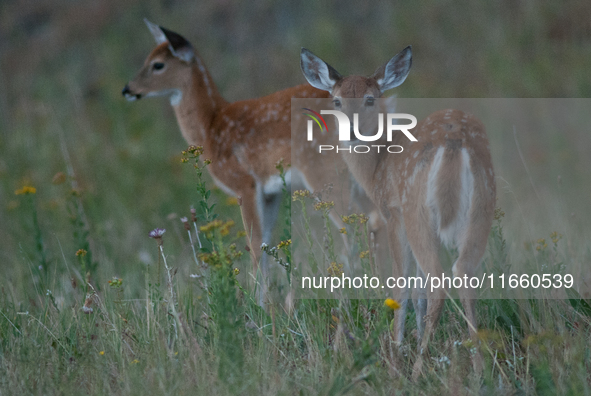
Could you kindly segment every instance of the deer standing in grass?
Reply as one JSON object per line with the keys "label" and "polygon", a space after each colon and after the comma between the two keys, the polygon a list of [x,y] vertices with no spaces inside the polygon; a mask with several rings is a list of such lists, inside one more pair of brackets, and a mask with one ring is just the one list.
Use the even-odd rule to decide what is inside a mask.
{"label": "deer standing in grass", "polygon": [[[438,253],[441,243],[458,248],[459,256],[453,267],[454,277],[473,276],[484,254],[493,219],[495,200],[495,180],[487,135],[483,124],[473,116],[458,110],[443,110],[432,114],[422,121],[411,131],[418,141],[411,142],[402,134],[394,135],[392,143],[404,146],[403,152],[394,154],[388,152],[360,154],[343,153],[343,157],[351,173],[379,209],[383,219],[387,224],[388,236],[394,276],[410,276],[412,256],[416,259],[418,276],[439,276],[443,273]],[[359,106],[353,110],[351,98],[365,98],[361,107],[372,107],[375,98],[381,97],[384,91],[402,84],[409,73],[412,61],[411,47],[407,47],[369,77],[354,76],[342,77],[336,70],[306,49],[301,51],[301,67],[305,77],[312,86],[330,93],[336,109],[345,113],[360,112]],[[438,322],[446,296],[445,289],[426,290],[420,289],[414,301],[420,340],[419,356],[413,369],[413,378],[417,377],[422,369],[422,353],[427,350],[429,340]],[[459,289],[459,295],[464,309],[472,339],[477,342],[476,326],[475,293],[472,288]],[[394,289],[395,298],[402,303],[395,316],[394,339],[399,345],[403,338],[409,289]],[[482,363],[479,353],[472,363],[478,370]],[[360,142],[352,140],[348,143],[353,146]]]}
{"label": "deer standing in grass", "polygon": [[[190,145],[203,145],[205,157],[212,160],[209,172],[216,185],[229,195],[241,197],[244,226],[250,237],[250,245],[256,272],[261,243],[270,243],[273,228],[278,214],[283,186],[275,164],[282,158],[287,164],[291,164],[291,98],[329,98],[328,93],[305,84],[280,91],[264,97],[231,103],[223,99],[201,59],[189,42],[183,36],[144,20],[156,41],[157,46],[149,55],[136,77],[125,86],[122,93],[129,100],[136,100],[143,97],[168,96],[172,105],[183,136]],[[323,159],[316,156],[316,162],[300,161],[292,166],[298,171],[293,173],[303,177],[304,185],[312,191],[320,191],[328,184],[338,179],[338,170],[333,161],[327,166],[317,162]],[[261,262],[261,277],[258,302],[261,306],[266,293],[266,282],[268,270],[267,256],[263,254]],[[345,227],[337,213],[344,213],[347,209],[335,201],[335,210],[331,217],[338,227]],[[334,186],[333,194],[347,197],[346,187],[339,184]],[[292,172],[287,170],[286,181],[291,181]],[[348,172],[343,162],[342,171]]]}

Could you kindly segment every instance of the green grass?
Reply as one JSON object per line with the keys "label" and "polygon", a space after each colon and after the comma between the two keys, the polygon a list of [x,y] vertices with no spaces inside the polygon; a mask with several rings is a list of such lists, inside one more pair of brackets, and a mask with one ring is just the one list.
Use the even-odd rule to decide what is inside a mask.
{"label": "green grass", "polygon": [[[481,377],[473,372],[467,326],[453,301],[448,301],[431,347],[424,375],[414,384],[408,379],[416,356],[414,311],[408,312],[406,344],[399,353],[387,337],[393,313],[385,308],[382,300],[295,300],[290,310],[278,304],[267,314],[253,304],[252,268],[240,230],[240,208],[213,186],[205,171],[205,183],[219,220],[237,223],[222,243],[227,249],[232,241],[245,255],[225,262],[224,272],[207,275],[215,300],[191,274],[199,273],[186,232],[179,219],[202,200],[193,168],[180,162],[185,145],[168,105],[156,99],[127,104],[120,95],[121,87],[133,76],[154,44],[142,21],[144,16],[186,35],[200,52],[225,98],[232,100],[258,96],[304,82],[297,62],[300,46],[308,47],[343,73],[368,74],[409,43],[415,55],[412,73],[397,93],[402,97],[586,97],[591,91],[588,75],[591,52],[587,21],[589,2],[486,4],[440,2],[429,6],[413,2],[364,6],[350,2],[307,2],[300,6],[267,2],[244,3],[155,1],[143,2],[58,2],[50,7],[14,0],[0,4],[0,93],[0,394],[384,394],[590,394],[590,307],[583,299],[489,300],[477,302],[485,367]],[[568,264],[584,277],[591,254],[588,204],[591,188],[587,111],[582,98],[579,116],[565,125],[552,125],[552,114],[539,122],[552,127],[517,129],[517,135],[524,159],[519,155],[511,127],[496,119],[487,124],[498,183],[498,204],[506,213],[502,223],[506,242],[492,234],[485,266]],[[167,228],[163,246],[169,267],[173,268],[173,300],[158,247],[147,233],[157,227]],[[84,272],[91,270],[92,314],[82,313],[87,291]],[[285,238],[286,208],[277,229],[277,241]],[[564,235],[554,252],[549,235],[555,230]],[[13,194],[27,184],[37,188],[35,195]],[[550,246],[544,251],[535,250],[538,238],[545,238]],[[69,175],[63,184],[51,183],[58,171]],[[240,269],[236,284],[227,281],[234,266]],[[114,277],[123,279],[120,288],[108,285]]]}
{"label": "green grass", "polygon": [[[546,394],[579,394],[589,392],[588,378],[591,356],[588,344],[591,307],[581,299],[481,300],[477,304],[481,343],[476,345],[469,341],[467,328],[457,301],[447,301],[445,311],[426,356],[425,372],[416,383],[409,380],[417,356],[413,310],[407,316],[407,339],[401,351],[392,343],[389,333],[393,312],[379,300],[297,300],[290,303],[279,300],[266,313],[257,306],[248,274],[253,272],[247,256],[236,246],[245,240],[238,227],[224,221],[212,222],[200,233],[204,246],[198,257],[207,264],[205,269],[195,262],[185,231],[171,227],[163,237],[162,255],[145,231],[140,238],[147,243],[144,260],[119,267],[105,259],[109,254],[87,241],[91,236],[77,207],[84,208],[85,196],[66,192],[63,215],[70,218],[67,235],[51,240],[51,226],[33,220],[41,199],[38,194],[18,194],[19,208],[24,236],[19,257],[21,277],[5,280],[0,291],[0,384],[12,393],[71,394],[136,394],[155,393],[178,394],[373,394],[450,392],[500,394],[515,392]],[[509,259],[503,228],[503,215],[499,211],[483,266],[502,270],[522,259],[552,268],[569,257],[557,248],[564,242],[556,238],[550,247],[532,248],[526,255]],[[232,211],[222,205],[223,215],[210,203],[211,191],[204,186],[201,169],[196,175],[188,175],[189,184],[200,186],[195,193],[199,227]],[[485,356],[485,370],[480,376],[472,370],[471,356],[478,351]],[[85,252],[61,248],[69,245],[86,247]],[[69,186],[58,185],[53,188],[69,190]],[[192,168],[193,158],[185,167]],[[196,279],[188,274],[203,275]],[[234,268],[241,269],[237,277]]]}

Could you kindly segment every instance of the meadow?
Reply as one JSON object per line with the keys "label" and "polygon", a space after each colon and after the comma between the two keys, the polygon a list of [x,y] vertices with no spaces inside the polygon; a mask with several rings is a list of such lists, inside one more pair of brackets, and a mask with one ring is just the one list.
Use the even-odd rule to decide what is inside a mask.
{"label": "meadow", "polygon": [[[591,6],[586,2],[505,2],[371,3],[306,1],[299,5],[285,1],[226,2],[134,1],[69,2],[9,0],[0,5],[0,394],[329,394],[591,394],[591,309],[588,290],[562,298],[480,300],[477,304],[481,343],[473,346],[457,301],[448,300],[426,362],[425,373],[414,383],[409,378],[417,354],[414,312],[407,316],[407,342],[400,351],[392,343],[388,332],[394,312],[380,299],[281,300],[263,312],[253,299],[252,265],[246,246],[238,202],[215,187],[204,164],[195,167],[195,150],[188,152],[167,100],[149,99],[129,104],[121,96],[121,88],[133,77],[154,44],[141,19],[146,17],[187,37],[198,50],[223,96],[230,101],[260,96],[304,82],[299,67],[299,47],[309,48],[345,73],[368,74],[406,45],[413,44],[414,62],[410,77],[395,93],[402,98],[579,98],[549,103],[578,115],[571,121],[541,111],[539,124],[517,128],[492,116],[487,125],[497,182],[498,210],[483,265],[488,269],[525,265],[555,268],[567,263],[584,285],[590,260],[591,139],[587,121],[591,90]],[[290,238],[290,199],[286,199],[276,229],[276,245]],[[474,374],[470,358],[478,348],[485,358],[483,374]],[[147,235],[156,228],[167,229],[160,241]],[[196,250],[195,228],[201,229],[202,250]],[[282,259],[292,252],[285,242],[279,249]],[[192,239],[179,218],[187,217]]]}

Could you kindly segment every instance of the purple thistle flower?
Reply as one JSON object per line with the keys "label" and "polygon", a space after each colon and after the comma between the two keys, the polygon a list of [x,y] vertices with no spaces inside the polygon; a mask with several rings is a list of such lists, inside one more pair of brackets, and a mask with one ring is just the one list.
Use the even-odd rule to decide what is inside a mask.
{"label": "purple thistle flower", "polygon": [[162,246],[163,242],[162,240],[162,236],[166,231],[165,229],[157,228],[151,231],[150,230],[149,237],[150,237],[156,240],[158,246]]}
{"label": "purple thistle flower", "polygon": [[165,229],[157,228],[149,232],[149,237],[154,238],[161,238],[162,236],[166,231]]}

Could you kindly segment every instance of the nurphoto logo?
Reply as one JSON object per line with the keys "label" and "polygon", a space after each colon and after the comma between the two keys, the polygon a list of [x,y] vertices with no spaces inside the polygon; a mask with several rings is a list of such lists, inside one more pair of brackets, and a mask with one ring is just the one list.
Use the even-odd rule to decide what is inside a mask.
{"label": "nurphoto logo", "polygon": [[[374,148],[379,153],[382,148],[391,153],[399,153],[403,151],[403,147],[399,145],[390,145],[376,144],[370,145],[356,144],[360,142],[375,142],[382,139],[384,131],[384,118],[386,119],[386,142],[392,142],[394,131],[400,131],[411,141],[416,142],[417,140],[409,130],[413,128],[417,125],[417,119],[413,115],[402,113],[387,113],[384,117],[383,113],[378,113],[378,124],[377,131],[372,135],[365,135],[359,132],[359,113],[353,113],[353,126],[348,116],[343,112],[336,110],[321,110],[320,113],[308,108],[303,108],[307,113],[302,113],[311,118],[307,123],[307,141],[314,141],[313,135],[314,121],[322,131],[322,129],[328,132],[328,126],[322,114],[335,115],[338,125],[338,140],[345,143],[344,147],[329,145],[319,145],[319,152],[334,150],[338,153],[341,151],[360,153],[368,153]],[[410,124],[393,124],[393,120],[410,120]],[[352,139],[351,132],[355,135]]]}

